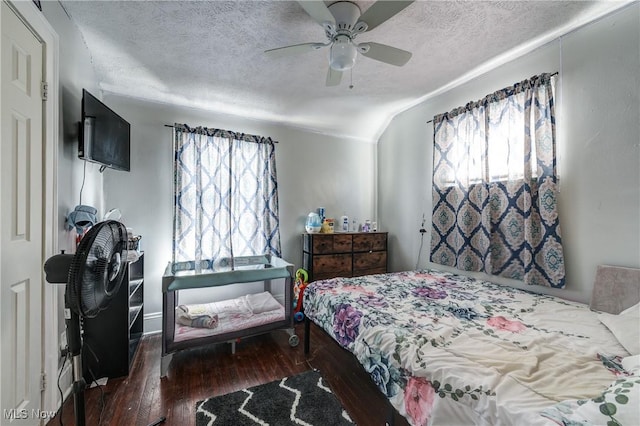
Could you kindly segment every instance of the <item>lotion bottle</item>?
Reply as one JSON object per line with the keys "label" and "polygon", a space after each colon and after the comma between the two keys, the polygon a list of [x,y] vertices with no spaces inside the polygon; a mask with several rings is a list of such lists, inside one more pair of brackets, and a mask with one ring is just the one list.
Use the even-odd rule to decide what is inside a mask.
{"label": "lotion bottle", "polygon": [[349,230],[349,220],[347,215],[345,213],[341,218],[341,231],[344,232],[348,232]]}

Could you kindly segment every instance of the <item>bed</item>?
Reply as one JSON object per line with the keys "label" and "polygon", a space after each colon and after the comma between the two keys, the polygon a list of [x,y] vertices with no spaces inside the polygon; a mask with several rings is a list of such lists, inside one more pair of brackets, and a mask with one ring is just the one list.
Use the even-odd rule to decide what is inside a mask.
{"label": "bed", "polygon": [[341,346],[353,354],[394,408],[413,425],[467,425],[640,424],[640,391],[639,332],[640,270],[602,266],[597,271],[591,306],[494,284],[450,273],[431,270],[402,272],[349,278],[335,278],[311,283],[304,292],[305,332],[305,353],[309,347],[309,321],[313,321]]}
{"label": "bed", "polygon": [[[205,268],[197,271],[193,262],[169,263],[162,278],[163,302],[161,378],[166,376],[174,354],[179,351],[214,343],[230,342],[234,353],[237,339],[281,329],[289,332],[289,345],[296,346],[299,340],[294,330],[292,306],[293,288],[293,265],[275,256],[269,255],[247,256],[223,259],[210,269]],[[264,283],[260,292],[254,291],[231,299],[208,301],[196,304],[179,305],[179,292],[188,290],[227,286],[240,286],[250,290],[250,284]],[[275,282],[281,282],[281,295],[273,298]]]}

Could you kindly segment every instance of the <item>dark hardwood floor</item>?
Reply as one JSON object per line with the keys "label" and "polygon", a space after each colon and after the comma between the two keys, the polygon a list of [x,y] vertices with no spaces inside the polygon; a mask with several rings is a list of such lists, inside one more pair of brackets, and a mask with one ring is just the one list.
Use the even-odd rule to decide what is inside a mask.
{"label": "dark hardwood floor", "polygon": [[[137,353],[129,376],[110,380],[101,388],[92,388],[85,391],[86,425],[150,425],[161,417],[166,417],[165,425],[195,425],[195,406],[198,401],[214,396],[221,395],[303,372],[313,368],[320,371],[356,424],[376,426],[385,424],[389,411],[389,404],[351,354],[341,348],[315,325],[311,325],[311,349],[306,358],[303,351],[304,326],[298,323],[296,331],[301,341],[297,347],[291,348],[288,343],[288,333],[280,331],[241,340],[236,346],[236,354],[231,354],[230,344],[213,345],[181,352],[175,355],[166,378],[160,379],[161,336],[157,334],[143,338]],[[73,401],[70,396],[63,406],[62,421],[65,426],[75,425]],[[407,425],[405,419],[395,413],[394,418],[395,425]],[[60,419],[58,415],[49,422],[49,426],[60,425]],[[104,409],[101,402],[103,396]]]}

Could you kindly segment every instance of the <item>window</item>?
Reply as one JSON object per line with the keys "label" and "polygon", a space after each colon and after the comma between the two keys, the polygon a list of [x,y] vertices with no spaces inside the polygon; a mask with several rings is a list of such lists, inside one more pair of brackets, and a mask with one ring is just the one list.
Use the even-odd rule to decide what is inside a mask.
{"label": "window", "polygon": [[528,284],[563,287],[565,282],[564,262],[557,208],[557,184],[555,146],[554,79],[550,74],[543,74],[496,92],[481,100],[434,117],[434,150],[432,240],[431,261],[437,263],[452,266],[463,270],[480,271],[522,280]]}
{"label": "window", "polygon": [[270,254],[280,256],[280,245],[277,183],[274,142],[268,138],[200,127],[194,128],[176,124],[174,128],[174,174],[175,184],[174,213],[173,264],[187,262],[196,270],[215,267],[220,261],[231,257]]}

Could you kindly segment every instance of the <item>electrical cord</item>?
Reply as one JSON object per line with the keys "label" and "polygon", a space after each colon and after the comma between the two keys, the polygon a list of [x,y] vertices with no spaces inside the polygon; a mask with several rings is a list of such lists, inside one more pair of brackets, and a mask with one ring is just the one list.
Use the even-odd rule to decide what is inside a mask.
{"label": "electrical cord", "polygon": [[58,411],[59,419],[60,426],[63,426],[62,415],[63,410],[64,398],[63,392],[60,384],[62,373],[66,364],[67,359],[69,356],[69,354],[65,352],[63,358],[63,363],[58,376],[57,385],[60,395],[60,407]]}
{"label": "electrical cord", "polygon": [[[87,367],[88,372],[92,378],[91,383],[94,383],[99,389],[101,393],[100,402],[101,400],[101,406],[100,413],[97,424],[100,425],[102,421],[103,416],[106,405],[105,401],[105,397],[104,386],[97,381],[96,376],[90,366]],[[88,349],[91,354],[95,360],[97,364],[99,364],[99,360],[97,356],[93,350],[90,345],[85,342],[81,350]],[[165,422],[167,417],[163,416],[157,420],[149,426],[155,426]]]}
{"label": "electrical cord", "polygon": [[[105,397],[103,386],[97,380],[96,376],[93,371],[91,367],[87,364],[87,369],[92,379],[90,383],[95,384],[99,389],[101,393],[101,406],[100,413],[98,421],[98,425],[100,424],[104,412],[105,406],[105,401],[104,397]],[[100,360],[89,344],[85,341],[83,345],[81,350],[84,351],[85,347],[90,353],[93,358],[98,365]],[[85,359],[84,355],[82,359]]]}
{"label": "electrical cord", "polygon": [[83,178],[79,196],[79,204],[82,205],[82,194],[85,183],[86,175],[86,161],[84,161],[83,172]]}
{"label": "electrical cord", "polygon": [[101,422],[103,415],[105,407],[105,395],[103,387],[96,379],[92,369],[89,366],[88,371],[92,378],[92,382],[90,383],[94,383],[99,389],[101,394],[100,400],[101,402],[101,406],[100,413],[97,425],[101,424]]}
{"label": "electrical cord", "polygon": [[425,225],[425,216],[423,212],[422,218],[421,229],[420,227],[419,232],[421,235],[421,240],[417,258],[415,270],[418,270],[421,257],[421,253],[423,248],[424,240],[424,236],[427,231],[426,232]]}
{"label": "electrical cord", "polygon": [[[67,360],[71,355],[65,348],[63,351],[63,363],[58,376],[57,385],[60,395],[60,407],[58,411],[60,426],[63,426],[62,416],[64,400],[64,394],[60,385],[62,373],[66,364]],[[100,413],[97,425],[100,424],[104,413],[105,405],[106,407],[105,400],[104,386],[99,384],[91,367],[87,366],[87,369],[92,379],[90,383],[94,383],[99,388],[101,395],[100,399],[101,405]],[[84,353],[85,348],[87,348],[97,363],[100,361],[91,347],[85,341],[81,349]],[[84,360],[84,355],[82,352],[81,356]]]}
{"label": "electrical cord", "polygon": [[423,248],[424,240],[424,235],[426,231],[424,232],[423,233],[423,229],[420,230],[421,236],[421,240],[417,258],[415,270],[418,270],[421,257],[421,253]]}

